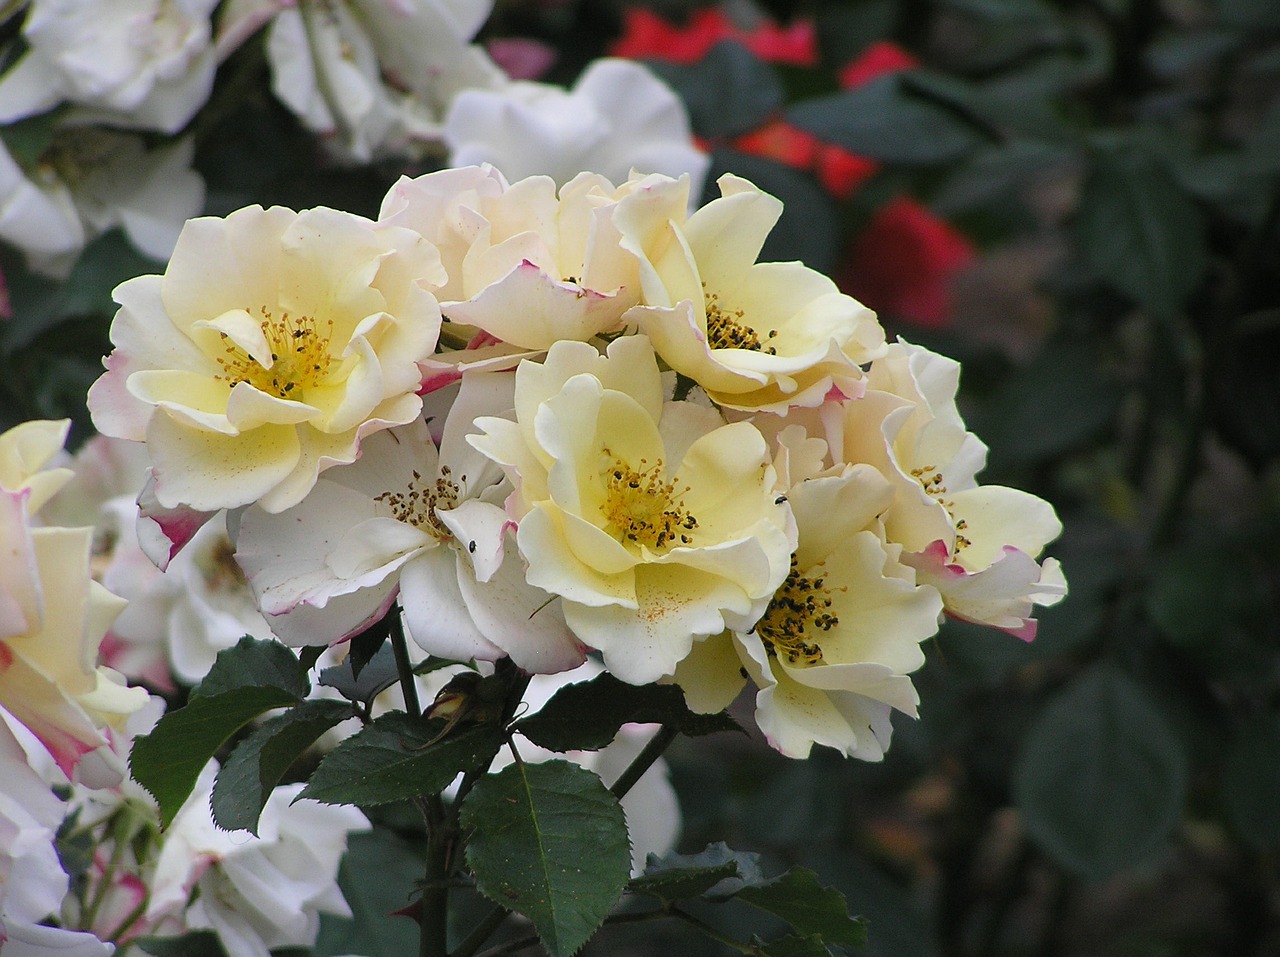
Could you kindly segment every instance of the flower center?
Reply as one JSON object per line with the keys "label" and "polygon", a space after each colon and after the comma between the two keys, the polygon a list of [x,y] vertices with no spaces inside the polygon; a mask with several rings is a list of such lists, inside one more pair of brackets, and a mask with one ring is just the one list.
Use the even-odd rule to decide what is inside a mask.
{"label": "flower center", "polygon": [[387,504],[396,520],[424,530],[442,542],[450,540],[454,535],[440,519],[434,510],[438,507],[452,509],[458,504],[461,488],[451,477],[451,469],[447,466],[441,466],[440,476],[431,483],[424,482],[421,474],[415,470],[410,484],[405,492],[384,492],[374,497],[374,501]]}
{"label": "flower center", "polygon": [[[659,459],[651,467],[643,457],[637,470],[620,458],[614,458],[606,471],[606,497],[601,507],[602,515],[623,539],[653,548],[691,543],[689,532],[698,527],[698,521],[684,506],[673,483],[664,479],[663,461]],[[690,490],[686,486],[679,494]]]}
{"label": "flower center", "polygon": [[954,502],[943,498],[949,491],[943,481],[943,474],[932,465],[925,465],[910,471],[911,475],[919,481],[927,495],[936,499],[946,510],[952,519],[956,533],[954,554],[973,543],[961,533],[968,527],[964,519],[955,517]]}
{"label": "flower center", "polygon": [[233,387],[240,382],[246,382],[263,392],[284,399],[300,399],[307,388],[315,387],[325,380],[333,360],[329,350],[334,325],[332,320],[326,321],[322,330],[311,316],[292,317],[287,311],[277,317],[263,305],[259,311],[263,318],[260,327],[270,349],[270,363],[263,365],[229,340],[225,333],[220,334],[222,339],[228,342],[224,349],[226,355],[215,360],[225,374],[214,377]]}
{"label": "flower center", "polygon": [[227,536],[220,536],[213,544],[207,555],[199,563],[199,569],[210,591],[235,591],[247,587],[247,580],[235,557],[235,549]]}
{"label": "flower center", "polygon": [[711,349],[741,349],[753,351],[762,351],[770,355],[776,355],[776,348],[765,344],[774,339],[778,336],[777,330],[771,330],[764,339],[749,325],[744,322],[745,310],[728,310],[719,303],[718,293],[707,292],[703,283],[707,330],[707,342]]}
{"label": "flower center", "polygon": [[840,623],[838,616],[829,611],[832,606],[831,589],[827,588],[822,577],[808,577],[800,574],[793,553],[789,575],[774,596],[764,614],[752,630],[761,638],[767,653],[774,657],[784,657],[791,663],[819,664],[824,660],[820,645],[808,635],[812,629],[827,632]]}

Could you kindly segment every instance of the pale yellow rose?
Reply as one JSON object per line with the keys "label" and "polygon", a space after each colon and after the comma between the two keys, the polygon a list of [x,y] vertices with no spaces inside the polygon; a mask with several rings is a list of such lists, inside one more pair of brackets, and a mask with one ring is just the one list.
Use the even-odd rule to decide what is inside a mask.
{"label": "pale yellow rose", "polygon": [[[681,664],[675,676],[692,708],[707,712],[728,706],[748,677],[757,686],[755,720],[773,747],[789,757],[806,758],[815,743],[834,748],[849,756],[878,761],[890,742],[892,709],[913,715],[919,698],[908,675],[925,662],[919,643],[935,634],[942,601],[934,588],[917,586],[913,570],[897,560],[902,548],[885,542],[878,519],[892,501],[891,484],[871,466],[860,465],[799,481],[786,492],[798,525],[798,543],[787,578],[754,628],[708,640]],[[802,449],[800,442],[791,442],[792,453]]]}
{"label": "pale yellow rose", "polygon": [[28,514],[34,514],[72,478],[72,471],[64,467],[46,467],[62,449],[70,426],[70,420],[32,420],[20,424],[0,434],[0,490],[15,492],[29,490],[26,506]]}
{"label": "pale yellow rose", "polygon": [[126,688],[116,674],[96,666],[99,643],[126,603],[89,578],[93,533],[91,528],[33,527],[27,509],[30,491],[0,490],[0,706],[29,728],[48,749],[64,772],[71,775],[80,758],[109,742],[100,729],[137,710],[148,698],[143,690]]}
{"label": "pale yellow rose", "polygon": [[436,344],[441,315],[431,289],[444,280],[435,248],[414,231],[385,227],[340,211],[249,207],[225,217],[194,219],[185,226],[165,275],[134,278],[115,289],[121,307],[112,325],[113,352],[106,360],[107,371],[90,390],[89,403],[97,428],[106,435],[146,441],[154,464],[154,495],[163,508],[182,506],[206,512],[254,503],[278,512],[302,500],[324,468],[356,460],[363,435],[413,420],[421,409],[419,362],[427,359]]}
{"label": "pale yellow rose", "polygon": [[584,340],[621,329],[623,313],[640,300],[639,263],[633,255],[624,250],[614,218],[621,210],[632,222],[649,224],[632,230],[644,234],[632,241],[642,243],[674,217],[683,217],[688,201],[689,179],[635,175],[619,187],[596,173],[582,172],[559,189],[549,176],[533,176],[509,184],[493,167],[466,167],[430,173],[413,179],[402,178],[387,195],[379,217],[382,222],[416,229],[439,248],[449,281],[437,293],[454,338],[468,338],[477,330],[524,350],[543,351],[562,339]]}
{"label": "pale yellow rose", "polygon": [[671,673],[696,640],[731,627],[750,628],[786,576],[795,534],[788,505],[775,493],[773,471],[762,435],[746,422],[726,425],[715,410],[689,402],[667,402],[651,345],[643,336],[615,339],[604,357],[586,343],[564,342],[552,347],[543,364],[526,361],[516,370],[515,422],[484,416],[475,423],[484,432],[469,439],[476,448],[503,466],[515,487],[506,508],[518,522],[517,541],[530,583],[561,597],[565,620],[582,642],[602,652],[606,666],[625,681],[642,684]]}
{"label": "pale yellow rose", "polygon": [[1029,641],[1037,632],[1032,605],[1053,605],[1067,594],[1066,581],[1055,559],[1037,560],[1046,545],[1061,533],[1061,525],[1050,503],[1019,489],[977,483],[976,475],[985,465],[987,447],[965,427],[955,404],[960,364],[921,347],[897,341],[869,369],[864,397],[844,403],[830,437],[837,460],[872,463],[894,484],[894,501],[883,517],[889,540],[903,545],[903,560],[942,594],[948,614],[996,627]]}
{"label": "pale yellow rose", "polygon": [[640,260],[643,302],[625,316],[653,341],[654,349],[669,366],[700,384],[716,403],[727,408],[785,413],[789,406],[819,406],[833,389],[846,397],[861,393],[862,364],[883,352],[884,334],[873,312],[838,290],[830,279],[798,262],[756,263],[759,252],[782,211],[782,203],[741,178],[726,174],[718,181],[723,194],[683,222],[674,218],[666,222],[664,235],[654,236],[649,222],[620,210],[617,219],[624,245]]}

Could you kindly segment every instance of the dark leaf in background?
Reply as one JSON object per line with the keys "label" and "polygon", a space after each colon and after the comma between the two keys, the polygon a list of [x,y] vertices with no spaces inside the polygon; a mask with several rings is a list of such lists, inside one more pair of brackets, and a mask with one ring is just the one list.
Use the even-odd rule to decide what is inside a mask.
{"label": "dark leaf in background", "polygon": [[721,139],[743,134],[759,126],[783,106],[783,90],[771,67],[735,41],[725,41],[715,45],[703,60],[689,65],[649,60],[646,65],[678,92],[688,109],[694,133],[706,139]]}
{"label": "dark leaf in background", "polygon": [[1080,675],[1048,703],[1025,736],[1014,772],[1013,793],[1033,840],[1064,867],[1093,880],[1140,863],[1160,850],[1181,818],[1187,785],[1187,762],[1181,744],[1143,687],[1112,665],[1101,664]]}
{"label": "dark leaf in background", "polygon": [[228,957],[216,933],[211,930],[196,930],[180,936],[166,937],[146,937],[136,938],[132,943],[145,953],[157,957]]}
{"label": "dark leaf in background", "polygon": [[1238,732],[1228,751],[1223,780],[1223,800],[1228,819],[1239,835],[1258,851],[1271,852],[1280,847],[1280,715],[1268,714],[1253,719]]}
{"label": "dark leaf in background", "polygon": [[1178,315],[1189,293],[1197,286],[1208,262],[1202,216],[1163,162],[1142,150],[1121,144],[1105,146],[1096,152],[1084,184],[1076,221],[1075,239],[1082,257],[1105,282],[1163,320]]}
{"label": "dark leaf in background", "polygon": [[463,804],[460,823],[473,832],[467,846],[467,862],[474,870],[479,890],[494,901],[529,918],[551,957],[570,957],[593,935],[617,902],[627,881],[630,864],[630,845],[622,807],[594,773],[562,760],[537,764],[518,763],[480,779]]}
{"label": "dark leaf in background", "polygon": [[989,445],[991,466],[997,470],[1007,465],[1026,465],[1050,459],[1085,445],[1109,429],[1122,394],[1118,385],[1103,371],[1096,346],[1087,342],[1064,341],[1047,343],[1033,361],[1013,374],[970,416],[970,427]]}
{"label": "dark leaf in background", "polygon": [[1280,390],[1278,386],[1276,356],[1280,355],[1280,309],[1271,309],[1246,316],[1235,322],[1215,356],[1216,363],[1209,378],[1212,417],[1223,437],[1258,469],[1264,469],[1280,455]]}
{"label": "dark leaf in background", "polygon": [[800,261],[821,272],[830,274],[839,263],[840,223],[836,204],[813,177],[771,160],[729,149],[718,149],[713,153],[704,202],[720,195],[714,180],[728,171],[747,179],[784,202],[784,209],[779,222],[767,237],[759,257],[760,262]]}
{"label": "dark leaf in background", "polygon": [[807,100],[789,107],[784,116],[792,124],[858,154],[887,163],[932,164],[957,160],[989,142],[988,137],[977,127],[952,110],[911,92],[907,80],[909,73],[882,75],[857,87],[824,97]]}

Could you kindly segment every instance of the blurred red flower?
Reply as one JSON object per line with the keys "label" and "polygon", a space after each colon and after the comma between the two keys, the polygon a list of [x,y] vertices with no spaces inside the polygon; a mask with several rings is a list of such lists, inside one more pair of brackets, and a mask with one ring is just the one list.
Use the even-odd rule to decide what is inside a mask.
{"label": "blurred red flower", "polygon": [[624,31],[610,49],[611,55],[635,59],[655,59],[684,64],[699,62],[718,43],[725,40],[736,40],[763,61],[801,66],[814,66],[819,62],[814,22],[801,18],[784,27],[767,20],[749,31],[741,29],[720,8],[704,8],[694,11],[684,25],[673,24],[647,8],[631,7],[624,10]]}
{"label": "blurred red flower", "polygon": [[951,279],[974,259],[972,243],[960,232],[911,197],[899,196],[882,207],[852,244],[844,267],[836,278],[841,288],[871,308],[923,327],[935,328],[945,326],[951,318]]}

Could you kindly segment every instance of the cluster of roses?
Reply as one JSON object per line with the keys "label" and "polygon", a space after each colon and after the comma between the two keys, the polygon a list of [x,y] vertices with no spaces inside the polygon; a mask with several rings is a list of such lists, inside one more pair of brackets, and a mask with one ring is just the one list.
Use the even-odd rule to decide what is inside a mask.
{"label": "cluster of roses", "polygon": [[964,426],[955,405],[958,364],[904,341],[887,345],[875,315],[803,264],[755,262],[782,204],[740,178],[722,177],[721,197],[689,215],[688,179],[636,174],[619,186],[588,172],[559,189],[545,176],[510,183],[492,167],[465,167],[399,181],[375,222],[334,210],[248,209],[187,224],[166,272],[120,285],[111,356],[88,401],[101,433],[145,442],[154,468],[140,499],[142,547],[163,567],[210,517],[229,509],[237,559],[275,633],[289,645],[329,644],[358,633],[398,604],[411,637],[429,654],[458,661],[509,658],[529,673],[564,672],[598,651],[606,668],[629,683],[675,680],[696,710],[720,710],[752,681],[758,725],[781,753],[804,757],[816,742],[862,758],[879,758],[889,741],[891,709],[914,713],[917,698],[910,677],[943,612],[1032,638],[1032,606],[1052,604],[1066,592],[1057,562],[1036,559],[1061,528],[1049,504],[1020,491],[975,483],[986,449]]}

